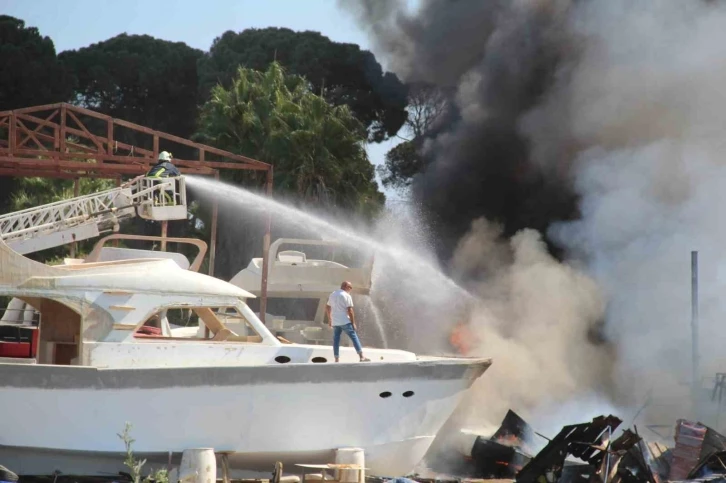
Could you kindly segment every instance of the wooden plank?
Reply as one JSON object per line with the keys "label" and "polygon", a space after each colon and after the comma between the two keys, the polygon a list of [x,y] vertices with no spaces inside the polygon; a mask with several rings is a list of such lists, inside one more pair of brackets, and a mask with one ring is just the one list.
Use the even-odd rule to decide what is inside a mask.
{"label": "wooden plank", "polygon": [[194,312],[201,318],[204,323],[206,327],[210,329],[212,333],[216,334],[223,329],[225,329],[225,327],[222,323],[216,316],[210,308],[204,307],[202,308],[193,308]]}
{"label": "wooden plank", "polygon": [[132,306],[124,305],[111,305],[110,304],[109,309],[113,310],[126,311],[132,311],[136,310],[136,308]]}

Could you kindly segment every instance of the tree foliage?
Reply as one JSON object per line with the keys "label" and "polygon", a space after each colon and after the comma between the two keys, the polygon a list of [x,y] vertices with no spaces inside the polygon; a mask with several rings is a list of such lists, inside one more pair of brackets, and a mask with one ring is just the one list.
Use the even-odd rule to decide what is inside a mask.
{"label": "tree foliage", "polygon": [[[370,216],[381,208],[385,199],[375,183],[373,167],[365,154],[366,140],[380,141],[397,133],[406,118],[406,89],[393,74],[384,73],[373,55],[355,45],[337,43],[317,33],[274,28],[222,34],[206,54],[182,43],[168,42],[145,35],[122,35],[56,56],[52,41],[17,19],[0,15],[0,109],[30,106],[65,100],[116,117],[189,139],[198,130],[200,140],[275,164],[275,191],[313,204],[351,210]],[[0,178],[0,204],[3,213],[72,196],[72,182],[53,180]],[[217,263],[231,269],[261,253],[240,246],[237,237],[219,240]],[[197,204],[190,214],[191,222],[177,231],[177,224],[171,227],[173,236],[208,229],[208,209]],[[115,139],[150,148],[151,138],[120,128],[115,131]],[[154,228],[134,219],[132,230],[144,232]],[[82,180],[82,189],[100,189],[93,180]],[[250,181],[234,171],[237,184]],[[231,263],[225,253],[243,258]],[[199,106],[205,103],[199,128]],[[256,237],[254,250],[262,247]],[[174,149],[175,157],[187,157]],[[220,229],[225,221],[220,211]]]}
{"label": "tree foliage", "polygon": [[71,82],[57,58],[53,41],[48,37],[41,36],[37,28],[25,26],[25,21],[6,15],[0,15],[0,86],[0,110],[5,110],[63,101],[67,99],[70,92]]}
{"label": "tree foliage", "polygon": [[442,122],[449,114],[449,97],[438,87],[422,83],[409,85],[407,116],[404,131],[410,138],[392,148],[386,155],[385,163],[377,168],[384,186],[403,190],[409,187],[415,175],[421,172],[425,167],[425,161],[422,152],[425,139],[435,133]]}
{"label": "tree foliage", "polygon": [[[213,89],[210,100],[203,106],[200,118],[200,130],[196,138],[203,142],[270,163],[274,166],[275,197],[289,197],[310,205],[334,211],[339,208],[370,215],[382,208],[384,197],[375,183],[373,166],[368,160],[365,149],[366,130],[346,106],[334,106],[312,92],[309,83],[300,76],[286,75],[280,63],[273,63],[263,72],[241,67],[230,88],[218,86]],[[215,274],[227,279],[246,265],[251,257],[261,255],[263,220],[254,213],[223,207],[219,213],[219,231],[226,234],[218,240]],[[234,171],[234,181],[238,184],[250,184],[249,174]],[[275,229],[286,229],[275,223]]]}
{"label": "tree foliage", "polygon": [[[37,28],[25,26],[25,21],[6,15],[0,15],[0,111],[64,101],[70,95],[71,81],[57,58],[53,41],[48,37],[41,36]],[[7,210],[14,185],[14,178],[2,177],[0,181],[0,210]],[[6,131],[3,137],[7,139]]]}
{"label": "tree foliage", "polygon": [[260,159],[273,165],[275,169],[275,189],[294,194],[298,198],[308,202],[351,209],[370,214],[382,206],[384,199],[375,182],[373,165],[368,160],[364,145],[366,137],[364,128],[347,106],[335,106],[313,93],[307,81],[299,76],[286,74],[279,63],[274,62],[263,72],[241,67],[229,90],[219,85],[212,90],[211,97],[202,109],[198,139],[223,149]]}
{"label": "tree foliage", "polygon": [[[54,179],[35,177],[28,178],[19,178],[16,182],[15,189],[11,197],[9,211],[18,211],[50,203],[64,199],[74,198],[74,181],[66,179]],[[112,180],[92,178],[79,178],[79,196],[95,193],[115,187],[115,182]]]}
{"label": "tree foliage", "polygon": [[393,147],[385,154],[385,163],[377,167],[382,183],[387,187],[403,190],[409,187],[415,174],[421,172],[423,165],[423,161],[419,151],[418,143],[415,141],[405,141]]}
{"label": "tree foliage", "polygon": [[201,58],[202,52],[181,42],[171,42],[154,38],[147,35],[132,35],[123,34],[81,49],[60,53],[59,58],[74,77],[74,100],[77,104],[110,115],[182,137],[190,137],[194,131],[197,113],[198,95],[197,61]]}
{"label": "tree foliage", "polygon": [[250,29],[237,33],[228,31],[215,40],[209,51],[200,62],[200,83],[203,96],[219,83],[229,89],[239,66],[263,72],[272,62],[277,61],[291,73],[305,77],[310,83],[314,92],[323,94],[326,100],[336,105],[346,105],[366,127],[371,141],[379,142],[396,134],[406,119],[406,89],[393,73],[384,72],[372,53],[361,49],[356,44],[336,43],[317,32],[296,32],[289,29],[272,27],[263,29]]}

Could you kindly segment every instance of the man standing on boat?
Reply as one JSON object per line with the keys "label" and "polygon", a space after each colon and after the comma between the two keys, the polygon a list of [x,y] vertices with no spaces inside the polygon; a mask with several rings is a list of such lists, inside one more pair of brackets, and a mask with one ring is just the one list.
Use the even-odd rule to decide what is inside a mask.
{"label": "man standing on boat", "polygon": [[341,284],[341,288],[331,293],[326,306],[326,312],[328,319],[329,326],[334,329],[334,336],[333,343],[335,362],[339,362],[339,353],[341,333],[345,332],[349,337],[353,343],[361,362],[370,360],[364,357],[361,343],[356,332],[357,329],[353,307],[353,301],[350,293],[353,289],[351,282],[345,281]]}

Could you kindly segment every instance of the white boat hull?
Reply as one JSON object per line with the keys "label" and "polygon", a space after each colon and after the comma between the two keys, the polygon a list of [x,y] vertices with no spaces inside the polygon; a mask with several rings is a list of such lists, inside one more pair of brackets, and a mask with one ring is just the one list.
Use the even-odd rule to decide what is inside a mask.
{"label": "white boat hull", "polygon": [[[212,447],[218,452],[231,452],[230,462],[234,468],[270,470],[275,460],[287,464],[332,462],[334,449],[354,446],[365,449],[366,465],[374,475],[393,476],[408,474],[425,454],[436,435],[471,384],[490,364],[489,360],[459,360],[433,359],[403,362],[320,364],[288,364],[275,366],[137,369],[100,369],[88,367],[0,364],[0,415],[0,461],[7,466],[15,461],[23,467],[10,467],[20,474],[48,474],[43,461],[66,473],[85,474],[96,473],[95,463],[84,466],[83,462],[114,454],[122,464],[123,444],[117,436],[127,421],[132,424],[133,450],[141,457],[148,455],[165,462],[169,452],[180,454],[185,448]],[[63,454],[70,467],[62,467]]]}

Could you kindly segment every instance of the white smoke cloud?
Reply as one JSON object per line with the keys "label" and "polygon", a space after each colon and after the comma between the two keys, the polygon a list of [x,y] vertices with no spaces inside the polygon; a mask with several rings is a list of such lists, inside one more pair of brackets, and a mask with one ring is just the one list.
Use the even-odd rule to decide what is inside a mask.
{"label": "white smoke cloud", "polygon": [[[505,243],[498,231],[482,218],[472,223],[472,229],[460,242],[453,261],[455,271],[464,267],[477,270],[478,278],[469,277],[469,287],[482,298],[471,314],[470,328],[477,341],[473,354],[492,357],[495,363],[475,385],[464,423],[490,426],[500,421],[507,409],[512,408],[526,418],[533,418],[533,423],[551,421],[551,417],[543,418],[550,410],[568,401],[606,399],[610,382],[611,361],[607,345],[593,343],[593,332],[604,314],[605,302],[597,283],[574,267],[560,263],[548,253],[539,233],[532,230],[524,230]],[[588,419],[595,415],[584,409],[580,414],[570,413],[570,417],[582,416]]]}
{"label": "white smoke cloud", "polygon": [[[701,258],[700,381],[707,386],[715,372],[726,370],[720,317],[725,311],[726,225],[718,220],[726,205],[726,149],[726,4],[720,2],[597,0],[578,2],[519,1],[500,18],[506,23],[491,25],[492,15],[482,14],[487,31],[497,33],[509,43],[498,49],[495,38],[478,47],[478,55],[490,62],[501,54],[518,51],[515,45],[517,13],[554,9],[562,58],[552,84],[534,107],[519,119],[520,132],[530,141],[530,155],[544,175],[569,179],[579,197],[580,220],[552,225],[547,234],[566,249],[566,264],[560,264],[547,255],[537,233],[524,230],[503,246],[495,227],[482,220],[475,221],[452,259],[452,273],[483,299],[471,322],[481,342],[475,353],[493,357],[494,365],[477,384],[470,410],[471,422],[495,423],[509,406],[546,424],[553,408],[569,401],[589,418],[594,408],[619,408],[622,418],[632,417],[650,395],[653,401],[634,422],[672,425],[677,417],[709,419],[709,415],[692,408],[688,389],[691,367],[690,289],[690,251],[699,250]],[[389,13],[387,24],[407,35],[377,32],[379,42],[398,42],[388,54],[399,58],[403,74],[438,82],[437,74],[457,83],[462,123],[471,130],[497,101],[480,97],[487,71],[470,71],[477,63],[471,55],[443,61],[461,64],[457,76],[424,71],[437,63],[411,61],[415,57],[438,56],[440,49],[427,49],[422,20]],[[588,343],[588,330],[603,316],[607,346]],[[477,25],[477,8],[464,15],[461,4],[448,14],[459,15]],[[455,169],[443,149],[436,169]],[[455,127],[439,136],[438,144],[457,140]],[[436,10],[438,2],[425,2],[423,9]],[[568,411],[576,423],[580,414]]]}
{"label": "white smoke cloud", "polygon": [[[573,159],[574,188],[581,197],[581,221],[552,226],[551,235],[587,265],[587,270],[603,288],[609,301],[606,336],[617,346],[616,396],[634,394],[641,399],[651,389],[657,402],[668,402],[671,408],[656,415],[645,410],[643,417],[651,423],[670,424],[677,417],[699,417],[707,421],[709,415],[694,413],[687,390],[691,368],[690,285],[690,250],[700,250],[702,299],[700,329],[701,384],[708,385],[715,372],[724,370],[726,359],[719,354],[725,338],[720,329],[720,315],[726,308],[723,298],[726,230],[717,218],[725,204],[726,168],[723,157],[726,103],[723,86],[726,81],[726,32],[722,27],[726,14],[723,2],[632,2],[616,1],[585,3],[573,16],[572,27],[585,40],[582,55],[545,102],[522,123],[535,141],[535,150],[544,166],[556,161],[546,155],[577,146],[577,154]],[[552,122],[555,117],[562,121],[553,151]],[[569,116],[559,117],[564,105]]]}

